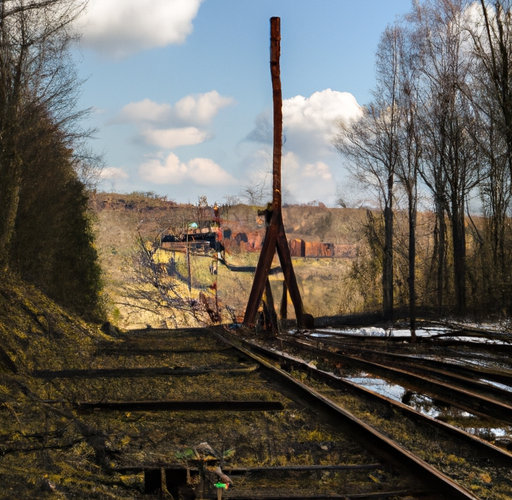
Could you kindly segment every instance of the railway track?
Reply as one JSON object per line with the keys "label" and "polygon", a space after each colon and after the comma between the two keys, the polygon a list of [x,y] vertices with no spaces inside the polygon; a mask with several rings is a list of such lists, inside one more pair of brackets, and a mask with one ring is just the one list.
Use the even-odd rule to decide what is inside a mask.
{"label": "railway track", "polygon": [[[399,354],[385,351],[351,346],[338,341],[324,340],[322,343],[329,346],[338,347],[345,352],[360,354],[367,359],[381,360],[385,359],[387,364],[392,364],[396,366],[401,366],[406,365],[412,368],[417,367],[431,368],[432,373],[452,374],[468,378],[471,380],[487,380],[508,385],[512,385],[512,370],[499,370],[488,368],[475,366],[474,363],[464,363],[464,359],[460,359],[451,361],[447,359],[442,360],[416,355]],[[308,337],[313,346],[316,342],[315,338]]]}
{"label": "railway track", "polygon": [[[301,342],[301,348],[317,355],[327,357],[336,362],[358,368],[402,385],[418,392],[426,393],[447,404],[454,405],[465,411],[477,414],[485,418],[490,418],[500,421],[505,425],[512,421],[512,393],[499,387],[455,373],[443,368],[429,368],[422,365],[421,359],[417,361],[413,358],[402,357],[361,349],[340,347],[336,352],[317,348],[310,342]],[[353,352],[349,356],[346,351]],[[295,343],[296,349],[299,344]]]}
{"label": "railway track", "polygon": [[[389,408],[391,407],[417,424],[431,428],[444,435],[445,439],[449,439],[465,443],[466,449],[459,452],[470,464],[472,456],[478,460],[473,460],[477,469],[483,465],[479,458],[484,456],[489,458],[491,469],[497,466],[504,468],[496,476],[505,478],[503,489],[507,498],[512,495],[512,484],[509,475],[507,479],[507,469],[510,465],[511,455],[504,450],[484,442],[472,435],[462,431],[439,420],[430,418],[401,403],[372,392],[357,384],[351,383],[331,373],[326,373],[309,364],[296,359],[297,355],[308,360],[315,359],[324,364],[330,361],[330,368],[339,373],[340,361],[344,362],[348,361],[357,366],[363,354],[356,358],[348,358],[326,349],[320,349],[302,341],[298,342],[282,339],[279,346],[286,351],[291,351],[295,357],[291,358],[285,354],[269,351],[266,347],[258,346],[252,347],[257,351],[265,351],[284,366],[290,369],[300,369],[308,371],[308,376],[318,379],[328,380],[332,384],[336,385],[346,391],[356,393],[364,399],[371,399],[376,404],[383,404]],[[396,370],[383,364],[368,363],[363,365],[365,369],[377,367],[376,372],[392,380]],[[483,423],[489,426],[496,425],[496,415],[489,411],[485,416],[493,420]],[[461,388],[459,392],[471,398],[475,395],[469,395]],[[317,338],[314,344],[318,344]],[[382,359],[380,363],[386,363]]]}
{"label": "railway track", "polygon": [[[502,404],[502,408],[484,415],[497,418],[503,409],[505,423],[510,422],[510,405],[512,401],[512,366],[507,355],[484,356],[481,351],[489,346],[473,342],[469,351],[465,342],[458,344],[452,340],[452,347],[458,346],[458,349],[451,348],[448,353],[444,348],[440,352],[437,343],[432,344],[430,349],[420,349],[420,352],[407,352],[402,343],[401,353],[397,352],[397,345],[391,345],[387,342],[379,342],[374,340],[372,345],[358,346],[349,338],[334,338],[322,338],[321,342],[324,347],[342,356],[346,355],[349,362],[363,364],[368,361],[367,369],[373,363],[382,364],[390,368],[402,369],[411,375],[416,373],[420,384],[427,385],[427,379],[440,381],[469,391],[468,403],[478,412],[478,398],[492,399],[491,405],[496,404],[498,409]],[[312,347],[319,345],[320,339],[307,334],[304,344]],[[439,391],[435,396],[441,399],[443,391]],[[449,403],[453,403],[452,395],[448,395]],[[388,376],[393,377],[391,370]]]}
{"label": "railway track", "polygon": [[[305,371],[309,377],[328,382],[332,385],[339,387],[342,391],[354,393],[373,402],[398,411],[408,417],[423,425],[428,425],[447,434],[452,438],[469,442],[472,447],[479,450],[479,454],[489,458],[504,466],[512,466],[512,455],[505,450],[451,425],[447,424],[441,420],[434,419],[414,409],[407,405],[372,391],[359,384],[351,382],[333,373],[320,370],[313,365],[284,353],[280,353],[261,346],[255,345],[250,347],[257,352],[263,353],[276,360],[288,371],[295,369]],[[323,355],[321,351],[316,352]]]}
{"label": "railway track", "polygon": [[[340,378],[312,367],[305,362],[248,341],[221,329],[209,330],[131,332],[125,342],[103,346],[98,352],[98,368],[89,370],[33,373],[51,384],[58,393],[67,395],[82,418],[100,428],[113,429],[112,442],[129,440],[129,444],[113,446],[117,472],[139,476],[147,497],[162,489],[162,483],[178,498],[188,488],[195,488],[196,497],[215,498],[217,493],[205,476],[201,464],[179,459],[181,448],[207,441],[216,450],[234,445],[237,450],[236,464],[223,463],[222,453],[218,453],[222,470],[234,477],[235,488],[224,492],[225,498],[391,498],[502,499],[512,492],[511,455],[479,439],[457,431],[445,424],[438,427],[404,405],[396,405],[357,386],[343,384]],[[407,442],[399,439],[376,421],[363,417],[379,413],[383,422],[399,422],[413,441],[428,443],[434,457],[430,463]],[[293,345],[293,349],[311,353],[310,346]],[[111,367],[113,350],[118,351],[117,367]],[[194,482],[200,476],[201,486]],[[479,458],[470,461],[471,454]]]}
{"label": "railway track", "polygon": [[[341,407],[331,399],[324,396],[317,390],[295,379],[285,371],[274,366],[264,359],[250,352],[257,351],[268,356],[275,357],[275,353],[250,343],[237,347],[254,360],[259,360],[266,369],[270,371],[271,375],[277,378],[291,390],[293,394],[305,399],[312,405],[320,411],[329,414],[338,420],[345,429],[357,438],[358,442],[363,442],[365,447],[381,459],[397,467],[410,473],[430,488],[434,488],[433,493],[444,495],[448,498],[476,498],[471,493],[412,453],[406,450],[391,439]],[[279,360],[287,362],[285,357],[278,356]],[[232,345],[237,346],[236,339]],[[302,367],[308,369],[305,363]]]}

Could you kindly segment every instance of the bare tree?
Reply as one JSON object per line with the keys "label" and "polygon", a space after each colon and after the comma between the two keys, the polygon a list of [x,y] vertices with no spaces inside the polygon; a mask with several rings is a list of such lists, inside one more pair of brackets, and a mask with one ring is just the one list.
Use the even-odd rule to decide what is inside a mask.
{"label": "bare tree", "polygon": [[398,106],[399,88],[399,72],[398,33],[389,27],[382,36],[377,55],[377,87],[374,93],[374,102],[365,108],[361,119],[348,125],[340,122],[339,133],[334,141],[334,145],[342,156],[348,160],[347,167],[363,185],[373,187],[382,204],[384,223],[384,239],[382,247],[382,272],[383,312],[385,317],[392,318],[394,302],[393,277],[393,234],[394,218],[393,211],[395,175],[399,157],[399,140],[400,114]]}
{"label": "bare tree", "polygon": [[73,22],[85,7],[86,0],[2,0],[0,4],[0,175],[2,181],[0,185],[0,268],[6,269],[9,262],[9,248],[16,220],[21,179],[22,152],[20,148],[20,140],[31,113],[36,108],[43,109],[55,125],[64,131],[79,115],[74,110],[77,94],[77,80],[71,68],[68,50],[71,43],[76,37],[72,27]]}
{"label": "bare tree", "polygon": [[510,260],[510,231],[507,223],[511,200],[512,154],[512,3],[508,0],[494,0],[488,3],[481,0],[478,5],[478,11],[471,18],[467,28],[472,38],[474,59],[473,75],[475,83],[470,96],[480,115],[480,131],[479,144],[482,158],[480,191],[483,209],[486,219],[485,234],[480,238],[483,285],[487,293],[489,303],[495,305],[497,300],[508,309],[512,306],[509,276],[512,270]]}
{"label": "bare tree", "polygon": [[265,175],[261,180],[253,179],[247,184],[240,189],[239,197],[249,205],[258,206],[264,206],[269,200],[271,191],[269,183],[269,176]]}
{"label": "bare tree", "polygon": [[400,115],[399,135],[400,133],[398,160],[396,170],[397,177],[405,192],[407,204],[408,236],[407,252],[408,260],[408,272],[407,281],[409,293],[409,312],[411,335],[414,339],[416,335],[416,237],[418,191],[418,173],[422,156],[422,143],[419,130],[418,109],[418,72],[417,62],[414,51],[414,35],[402,24],[396,24],[388,39],[393,50],[397,52],[397,57],[400,62],[398,70],[398,108]]}
{"label": "bare tree", "polygon": [[503,137],[506,147],[506,158],[509,170],[512,176],[512,2],[508,0],[494,0],[487,2],[480,0],[481,14],[481,19],[474,19],[468,30],[471,34],[474,45],[474,51],[479,71],[475,71],[475,76],[480,85],[480,90],[484,91],[479,94],[479,99],[484,102],[480,107],[494,125],[497,134]]}
{"label": "bare tree", "polygon": [[436,0],[415,5],[411,18],[417,34],[417,57],[421,64],[421,87],[419,92],[424,155],[426,161],[422,162],[421,176],[434,195],[437,218],[437,252],[435,256],[438,276],[437,284],[438,306],[443,307],[446,272],[446,216],[450,219],[453,268],[453,284],[457,312],[462,313],[466,308],[467,253],[466,248],[465,215],[468,196],[478,183],[478,149],[475,138],[478,134],[478,120],[473,106],[465,90],[471,85],[471,56],[467,50],[468,38],[463,14],[467,3],[463,0]]}
{"label": "bare tree", "polygon": [[[432,197],[435,224],[428,241],[434,245],[423,258],[425,289],[440,312],[453,308],[460,314],[467,312],[469,300],[481,301],[495,309],[512,308],[512,262],[510,218],[512,191],[512,0],[477,0],[423,0],[414,3],[410,13],[383,33],[377,53],[377,85],[372,103],[365,109],[362,118],[349,126],[341,126],[335,145],[362,186],[373,188],[378,195],[382,210],[381,220],[374,213],[369,218],[367,235],[371,236],[372,264],[379,258],[382,266],[383,311],[388,317],[395,301],[393,294],[400,290],[399,301],[403,300],[402,284],[405,280],[405,265],[393,270],[393,261],[405,255],[405,242],[408,238],[408,276],[411,325],[414,331],[416,292],[416,246],[418,189],[427,188]],[[408,229],[400,239],[395,233],[400,192],[406,198]],[[471,205],[479,192],[485,218],[482,223],[472,217]],[[481,290],[486,290],[486,299],[481,297]]]}
{"label": "bare tree", "polygon": [[166,262],[162,262],[158,257],[160,245],[160,234],[152,240],[139,235],[137,239],[130,272],[126,279],[127,283],[124,292],[124,301],[122,305],[127,306],[131,309],[145,311],[156,315],[167,321],[171,322],[176,326],[193,322],[200,324],[207,324],[211,322],[211,318],[208,313],[210,307],[208,300],[192,297],[187,287],[188,277],[186,273],[182,274],[173,258]]}

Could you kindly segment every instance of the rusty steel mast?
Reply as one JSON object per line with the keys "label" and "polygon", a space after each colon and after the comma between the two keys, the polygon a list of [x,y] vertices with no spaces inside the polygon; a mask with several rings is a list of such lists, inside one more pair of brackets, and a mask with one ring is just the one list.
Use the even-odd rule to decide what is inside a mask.
{"label": "rusty steel mast", "polygon": [[299,291],[286,236],[282,216],[281,164],[282,152],[282,134],[283,130],[282,117],[282,96],[280,76],[280,43],[281,39],[280,26],[280,18],[273,16],[270,20],[271,41],[270,48],[270,62],[273,96],[273,197],[264,241],[256,269],[253,283],[244,318],[244,324],[248,326],[254,326],[259,306],[262,299],[264,290],[271,291],[268,279],[269,273],[276,249],[280,260],[285,282],[283,289],[283,299],[282,310],[286,311],[287,290],[288,290],[295,310],[298,329],[304,328],[304,310],[301,296]]}

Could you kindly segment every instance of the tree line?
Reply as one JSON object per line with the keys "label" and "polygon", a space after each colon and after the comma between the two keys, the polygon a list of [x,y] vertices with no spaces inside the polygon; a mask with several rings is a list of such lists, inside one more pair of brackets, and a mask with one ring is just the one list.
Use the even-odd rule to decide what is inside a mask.
{"label": "tree line", "polygon": [[93,240],[86,185],[88,176],[99,161],[82,147],[89,132],[80,129],[80,120],[84,114],[75,110],[80,86],[69,50],[79,35],[73,30],[74,22],[86,7],[86,0],[0,0],[0,269],[3,275],[14,274],[36,285],[61,304],[90,319],[101,317],[101,273]]}
{"label": "tree line", "polygon": [[[512,0],[425,0],[413,3],[411,11],[386,29],[382,35],[376,54],[376,82],[372,102],[362,109],[362,117],[348,125],[340,125],[334,143],[348,167],[362,185],[378,194],[381,210],[368,213],[366,263],[358,262],[356,272],[374,267],[374,279],[380,279],[379,289],[373,298],[378,298],[385,316],[391,319],[396,306],[403,301],[405,280],[413,333],[417,305],[430,306],[440,313],[466,314],[470,311],[510,314],[512,306],[512,233],[510,224],[512,164]],[[419,205],[425,208],[419,218]]]}

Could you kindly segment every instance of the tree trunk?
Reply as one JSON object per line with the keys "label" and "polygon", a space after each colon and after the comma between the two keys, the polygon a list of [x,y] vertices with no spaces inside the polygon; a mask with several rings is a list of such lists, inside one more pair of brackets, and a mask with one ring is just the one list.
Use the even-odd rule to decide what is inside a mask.
{"label": "tree trunk", "polygon": [[436,211],[437,225],[437,252],[435,256],[437,260],[437,306],[440,312],[443,312],[444,304],[445,272],[446,237],[446,228],[445,213],[442,205],[438,202]]}
{"label": "tree trunk", "polygon": [[416,339],[416,301],[415,278],[416,248],[416,220],[417,216],[416,207],[416,197],[415,192],[411,192],[415,187],[411,189],[409,185],[408,201],[409,223],[409,247],[408,251],[409,267],[408,285],[409,287],[409,312],[411,336],[414,342]]}
{"label": "tree trunk", "polygon": [[453,248],[454,270],[454,284],[456,303],[456,309],[458,314],[464,313],[466,309],[466,249],[465,234],[464,213],[463,209],[460,205],[458,199],[452,199],[452,228]]}
{"label": "tree trunk", "polygon": [[394,226],[392,193],[393,187],[393,173],[388,178],[388,195],[387,204],[384,210],[384,223],[385,239],[383,253],[383,274],[382,278],[383,292],[383,312],[385,319],[393,320],[394,293],[393,286],[393,234]]}

